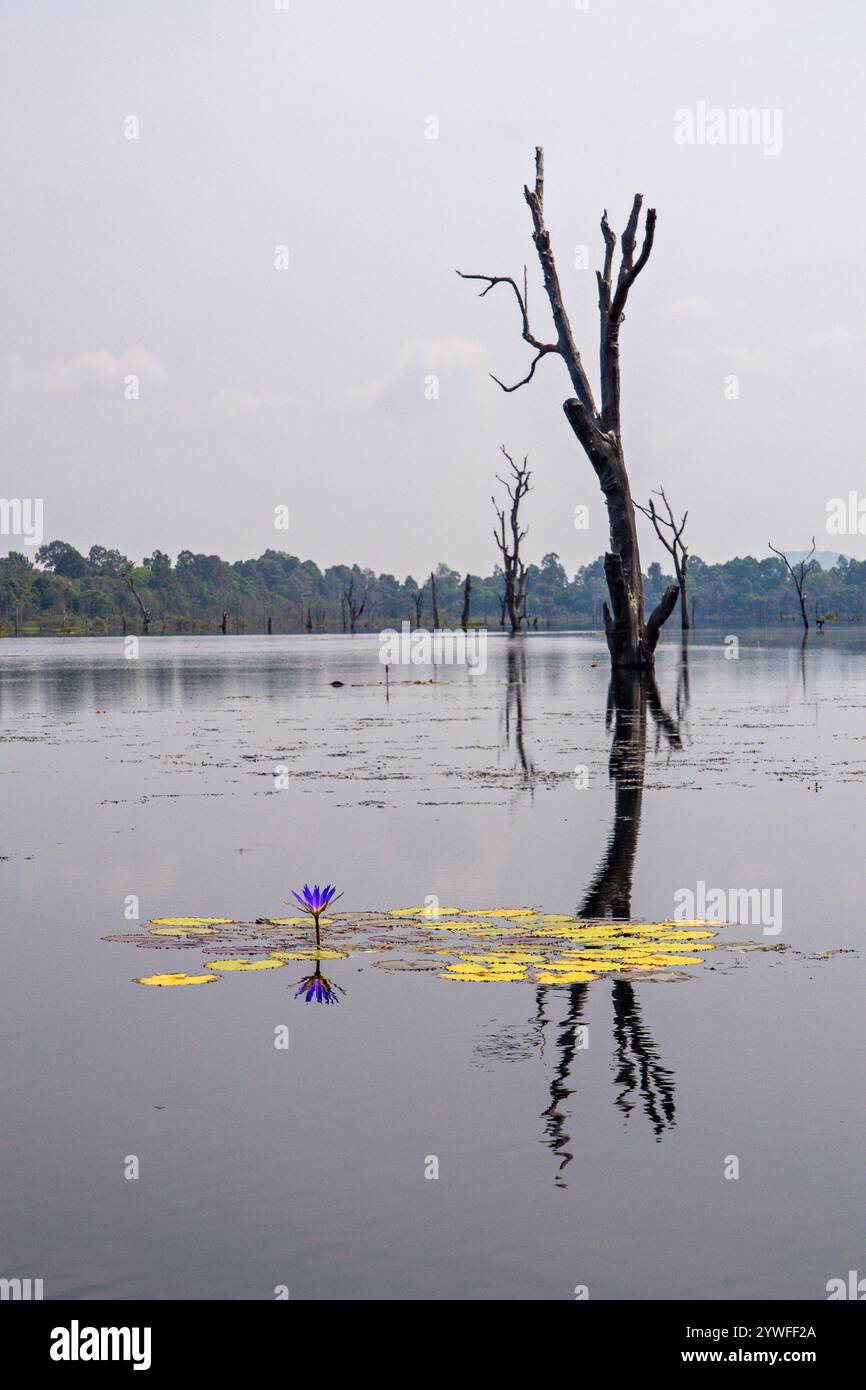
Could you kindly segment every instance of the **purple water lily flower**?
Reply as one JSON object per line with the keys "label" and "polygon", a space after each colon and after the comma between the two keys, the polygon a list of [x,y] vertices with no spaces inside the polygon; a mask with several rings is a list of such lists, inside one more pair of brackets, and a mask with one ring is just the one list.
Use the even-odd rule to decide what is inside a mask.
{"label": "purple water lily flower", "polygon": [[305,1003],[315,1002],[319,1004],[335,1004],[339,1002],[338,993],[346,993],[341,988],[321,975],[319,967],[312,975],[301,980],[294,996],[296,998],[303,994],[305,998]]}
{"label": "purple water lily flower", "polygon": [[292,895],[303,910],[313,917],[316,929],[316,943],[320,945],[319,917],[337,898],[342,897],[343,893],[337,894],[335,886],[327,885],[322,889],[316,884],[312,889],[305,883],[302,895],[292,890]]}

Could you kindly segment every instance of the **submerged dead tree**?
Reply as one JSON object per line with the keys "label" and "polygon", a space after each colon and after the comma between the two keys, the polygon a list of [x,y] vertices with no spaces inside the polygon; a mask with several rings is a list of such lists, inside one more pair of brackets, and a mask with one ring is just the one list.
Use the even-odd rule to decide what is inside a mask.
{"label": "submerged dead tree", "polygon": [[431,589],[431,602],[433,627],[434,631],[440,631],[440,621],[437,598],[436,581],[434,573],[431,571],[430,577]]}
{"label": "submerged dead tree", "polygon": [[138,606],[142,622],[142,635],[148,635],[150,624],[152,620],[151,614],[144,602],[135,585],[132,569],[131,565],[129,568],[121,571],[121,575],[130,593]]}
{"label": "submerged dead tree", "polygon": [[649,619],[645,619],[643,589],[635,516],[621,442],[619,333],[629,292],[650,257],[657,219],[654,208],[647,211],[642,248],[635,259],[636,239],[643,198],[637,193],[621,241],[620,263],[614,280],[614,256],[617,240],[604,213],[600,224],[605,247],[603,271],[597,272],[600,320],[600,406],[596,401],[576,344],[564,302],[549,234],[544,221],[544,164],[542,147],[537,147],[535,186],[523,191],[532,216],[534,241],[556,333],[552,343],[538,338],[530,328],[526,270],[522,291],[513,277],[458,273],[463,278],[486,282],[481,298],[497,285],[509,285],[519,306],[522,339],[536,352],[526,376],[510,387],[493,377],[503,391],[512,392],[530,382],[541,359],[557,354],[565,364],[575,395],[564,402],[564,414],[594,469],[605,498],[610,526],[610,550],[605,557],[605,571],[611,603],[604,606],[605,630],[613,667],[652,668],[659,631],[675,606],[678,588],[670,585]]}
{"label": "submerged dead tree", "polygon": [[531,472],[527,466],[528,460],[525,456],[522,466],[516,464],[503,445],[501,451],[509,463],[512,475],[510,480],[502,478],[497,474],[497,479],[506,489],[510,502],[507,522],[505,509],[498,506],[494,496],[492,500],[500,528],[494,531],[494,536],[502,558],[505,587],[501,602],[503,619],[507,612],[513,634],[519,632],[525,615],[526,581],[526,568],[520,554],[520,545],[529,531],[520,527],[520,506],[530,487]]}
{"label": "submerged dead tree", "polygon": [[667,512],[667,517],[662,516],[655,506],[652,495],[649,500],[649,506],[645,507],[639,503],[634,504],[652,523],[657,536],[671,556],[673,562],[680,594],[681,629],[687,631],[690,627],[687,587],[688,548],[682,538],[688,515],[687,509],[678,525],[662,485],[656,493],[661,499]]}
{"label": "submerged dead tree", "polygon": [[461,617],[461,626],[465,632],[468,628],[471,616],[471,593],[472,587],[471,574],[467,572],[464,585],[463,603]]}
{"label": "submerged dead tree", "polygon": [[[362,594],[358,597],[355,591],[355,576],[352,575],[348,587],[345,591],[343,597],[345,606],[344,611],[348,618],[350,632],[353,636],[356,631],[356,627],[366,608],[369,586],[366,582]],[[345,632],[345,616],[342,628]]]}
{"label": "submerged dead tree", "polygon": [[411,597],[415,612],[415,624],[416,628],[420,628],[423,608],[423,588],[418,587]]}
{"label": "submerged dead tree", "polygon": [[769,547],[778,557],[782,559],[795,585],[798,597],[804,630],[804,634],[808,634],[809,628],[809,622],[806,605],[805,592],[806,577],[816,569],[820,569],[818,562],[812,560],[816,547],[815,540],[813,536],[811,548],[807,555],[794,566],[789,561],[786,554],[768,542]]}

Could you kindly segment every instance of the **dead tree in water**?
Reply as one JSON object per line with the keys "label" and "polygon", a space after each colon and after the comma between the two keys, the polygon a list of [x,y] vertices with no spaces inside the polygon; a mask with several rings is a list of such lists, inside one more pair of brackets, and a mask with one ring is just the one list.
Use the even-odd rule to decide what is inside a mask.
{"label": "dead tree in water", "polygon": [[151,615],[136,588],[132,570],[132,565],[129,568],[121,571],[121,575],[130,593],[135,600],[140,612],[142,623],[142,635],[148,635],[151,620]]}
{"label": "dead tree in water", "polygon": [[432,623],[434,631],[440,630],[440,622],[438,606],[435,575],[432,571],[430,575],[431,591]]}
{"label": "dead tree in water", "polygon": [[680,593],[681,627],[683,631],[690,629],[689,610],[687,592],[687,571],[689,554],[688,549],[682,538],[689,511],[685,511],[678,526],[675,517],[663,487],[659,486],[658,493],[668,513],[667,519],[657,511],[652,496],[649,500],[649,506],[645,507],[638,503],[634,503],[635,507],[648,517],[652,523],[657,536],[672,558]]}
{"label": "dead tree in water", "polygon": [[808,575],[821,567],[817,561],[812,560],[816,547],[813,535],[811,549],[805,557],[797,563],[796,568],[792,566],[784,552],[778,549],[768,542],[769,547],[778,557],[782,559],[795,584],[799,602],[804,630],[804,635],[808,635],[809,623],[805,598],[805,582]]}
{"label": "dead tree in water", "polygon": [[416,629],[420,628],[423,609],[423,588],[418,588],[412,595],[412,600],[415,612],[415,623]]}
{"label": "dead tree in water", "polygon": [[463,605],[461,617],[461,626],[465,631],[469,625],[471,614],[471,576],[467,571],[464,587]]}
{"label": "dead tree in water", "polygon": [[522,466],[518,466],[507,452],[503,444],[501,451],[509,463],[512,474],[511,480],[503,479],[497,474],[497,480],[505,487],[511,504],[506,525],[506,510],[498,506],[494,496],[492,500],[499,524],[499,529],[494,531],[494,536],[502,557],[505,588],[503,599],[503,617],[507,613],[510,621],[512,634],[519,632],[525,616],[526,582],[526,567],[520,555],[520,546],[529,529],[520,529],[519,511],[521,503],[530,489],[531,474],[525,457]]}
{"label": "dead tree in water", "polygon": [[345,591],[343,596],[345,603],[345,611],[348,615],[349,626],[351,634],[355,635],[357,623],[365,611],[369,590],[369,584],[365,583],[362,595],[359,600],[355,594],[355,576],[352,574],[348,588]]}
{"label": "dead tree in water", "polygon": [[617,238],[604,214],[600,223],[605,246],[603,271],[597,272],[600,320],[601,402],[598,406],[576,345],[564,301],[544,213],[544,167],[542,147],[536,147],[535,189],[523,188],[533,223],[533,236],[555,329],[555,340],[549,343],[537,338],[530,328],[526,271],[522,292],[513,277],[458,273],[464,278],[487,282],[481,297],[499,284],[509,285],[518,303],[522,339],[536,352],[526,377],[511,387],[493,378],[508,393],[530,382],[541,359],[557,354],[565,364],[575,395],[562,406],[568,422],[596,472],[608,509],[611,549],[605,557],[605,572],[611,604],[604,606],[605,632],[614,668],[652,668],[660,629],[675,607],[678,589],[671,585],[647,621],[645,617],[641,568],[635,518],[623,450],[620,415],[619,333],[630,288],[650,258],[657,219],[654,208],[647,212],[642,249],[635,260],[636,237],[643,199],[637,193],[622,237],[620,262],[614,282],[613,264]]}

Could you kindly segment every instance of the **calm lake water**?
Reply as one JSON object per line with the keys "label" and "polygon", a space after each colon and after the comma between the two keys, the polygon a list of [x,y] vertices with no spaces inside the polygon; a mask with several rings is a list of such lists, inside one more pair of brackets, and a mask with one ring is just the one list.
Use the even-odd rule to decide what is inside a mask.
{"label": "calm lake water", "polygon": [[[2,953],[2,1276],[43,1278],[46,1297],[270,1299],[281,1285],[296,1299],[571,1299],[582,1284],[594,1299],[824,1299],[827,1280],[863,1267],[863,815],[866,754],[866,632],[813,634],[804,657],[795,633],[741,634],[739,660],[725,659],[724,634],[695,634],[684,666],[677,633],[659,649],[656,691],[608,705],[607,653],[598,634],[491,638],[485,674],[454,668],[393,670],[387,700],[375,637],[142,638],[139,660],[124,660],[121,639],[0,641]],[[781,889],[782,931],[769,935],[758,920],[723,929],[725,939],[789,948],[710,954],[683,979],[601,979],[588,984],[468,983],[378,968],[372,955],[328,961],[327,975],[346,991],[335,1009],[295,1000],[293,965],[186,989],[144,988],[133,980],[156,971],[201,970],[211,953],[104,940],[164,916],[287,917],[290,887],[335,880],[349,910],[408,908],[434,894],[443,905],[669,920],[680,889]],[[140,921],[124,917],[129,895],[139,898]],[[123,1176],[128,1155],[140,1162],[138,1181]],[[280,1025],[289,1026],[289,1050],[273,1046]],[[288,788],[275,789],[274,767],[287,767]]]}

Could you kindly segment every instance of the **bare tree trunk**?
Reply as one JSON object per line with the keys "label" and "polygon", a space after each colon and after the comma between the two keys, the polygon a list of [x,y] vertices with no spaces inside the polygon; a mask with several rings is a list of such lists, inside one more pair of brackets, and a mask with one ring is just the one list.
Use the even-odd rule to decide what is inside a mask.
{"label": "bare tree trunk", "polygon": [[463,605],[461,619],[461,625],[464,631],[468,628],[471,614],[471,575],[467,573],[464,586],[464,590]]}
{"label": "bare tree trunk", "polygon": [[798,597],[804,631],[807,636],[809,629],[809,622],[805,595],[806,577],[821,565],[811,560],[816,548],[814,536],[810,552],[797,564],[796,569],[791,565],[784,552],[778,549],[768,542],[769,549],[782,559],[794,582]]}
{"label": "bare tree trunk", "polygon": [[432,617],[433,627],[434,631],[440,629],[440,623],[438,606],[437,602],[436,581],[432,571],[430,576],[431,586],[431,595]]}
{"label": "bare tree trunk", "polygon": [[[351,635],[355,635],[357,623],[365,611],[369,592],[369,584],[365,583],[363,594],[359,602],[355,596],[355,580],[353,574],[348,588],[344,594],[345,610],[348,614]],[[344,618],[344,632],[345,630],[345,616]]]}
{"label": "bare tree trunk", "polygon": [[689,604],[687,585],[687,576],[688,554],[681,558],[676,570],[680,593],[681,617],[681,627],[683,631],[688,631],[691,625],[690,621]]}
{"label": "bare tree trunk", "polygon": [[519,632],[525,615],[526,569],[520,554],[520,546],[529,529],[521,529],[519,515],[521,503],[531,487],[530,482],[531,475],[525,457],[522,467],[516,464],[503,445],[501,451],[510,465],[512,476],[510,481],[497,476],[497,480],[505,487],[511,503],[508,521],[510,543],[506,528],[506,514],[504,509],[497,506],[496,499],[492,498],[500,529],[494,531],[494,536],[502,558],[505,587],[503,598],[503,627],[504,623],[504,612],[508,613],[512,634]]}
{"label": "bare tree trunk", "polygon": [[536,352],[526,378],[510,387],[494,378],[503,390],[512,392],[530,381],[541,358],[555,353],[563,359],[576,395],[563,404],[565,415],[596,473],[608,510],[611,548],[604,561],[611,607],[604,606],[605,631],[613,667],[652,668],[660,629],[674,608],[679,590],[672,584],[649,619],[645,618],[641,567],[634,512],[622,444],[620,414],[619,333],[629,290],[649,259],[653,243],[656,219],[655,209],[648,210],[642,249],[635,261],[635,242],[643,196],[636,194],[621,245],[621,259],[615,286],[612,277],[614,252],[617,240],[604,213],[601,224],[605,246],[604,269],[596,274],[599,290],[601,405],[598,409],[574,339],[564,302],[549,236],[544,219],[544,176],[543,149],[537,147],[535,189],[523,189],[532,216],[534,241],[556,332],[556,342],[544,343],[531,332],[528,315],[526,275],[522,292],[512,277],[464,274],[463,278],[487,281],[483,296],[498,284],[509,284],[516,296],[522,320],[522,337]]}
{"label": "bare tree trunk", "polygon": [[135,585],[131,569],[122,571],[121,575],[129,591],[135,600],[140,612],[142,623],[142,635],[148,635],[151,619],[151,615],[144,603]]}

